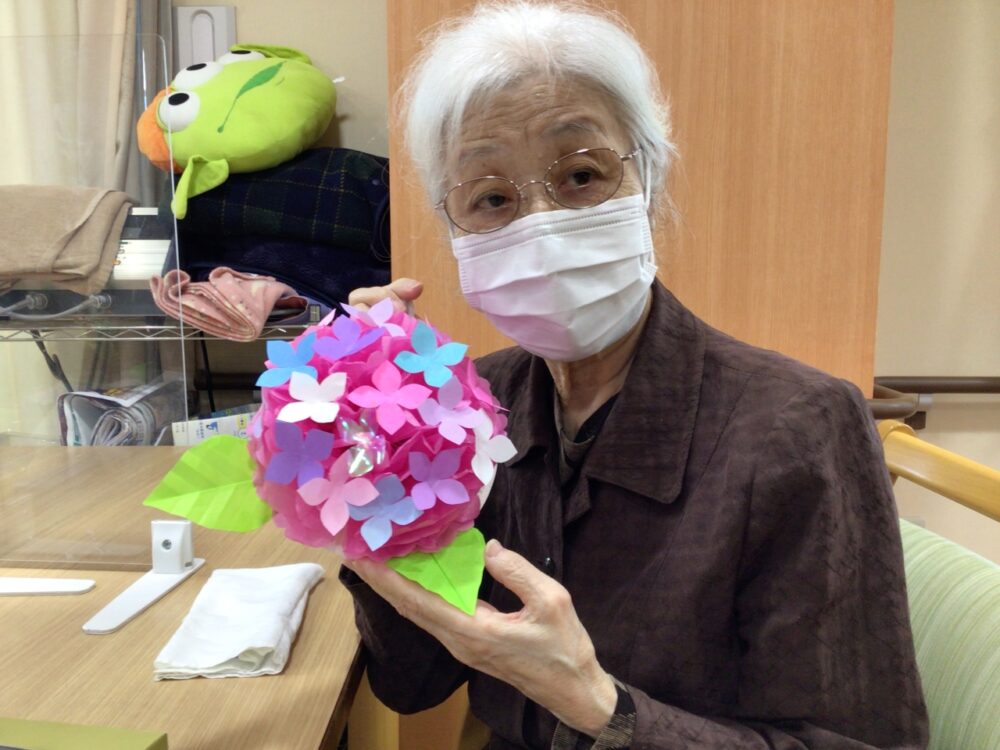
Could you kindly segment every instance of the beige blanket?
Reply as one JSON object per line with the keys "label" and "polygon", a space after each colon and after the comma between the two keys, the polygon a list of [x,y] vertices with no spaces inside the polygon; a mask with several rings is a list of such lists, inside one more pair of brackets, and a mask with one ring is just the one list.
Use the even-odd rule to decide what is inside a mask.
{"label": "beige blanket", "polygon": [[104,289],[110,276],[119,246],[120,236],[131,202],[125,193],[98,188],[18,185],[0,187],[0,292],[20,281],[45,282],[83,294],[91,294]]}

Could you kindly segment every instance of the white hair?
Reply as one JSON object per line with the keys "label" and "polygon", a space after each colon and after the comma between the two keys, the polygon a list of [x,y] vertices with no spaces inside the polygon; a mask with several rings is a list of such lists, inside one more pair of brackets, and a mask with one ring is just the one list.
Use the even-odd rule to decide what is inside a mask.
{"label": "white hair", "polygon": [[589,83],[608,95],[631,142],[627,147],[641,149],[639,163],[656,207],[671,208],[665,185],[677,151],[670,139],[669,109],[661,93],[655,68],[619,16],[575,2],[532,2],[518,1],[480,3],[467,15],[449,19],[433,29],[420,54],[412,64],[398,94],[397,107],[403,121],[406,146],[433,202],[441,199],[446,189],[444,169],[446,152],[457,136],[467,107],[487,100],[512,84],[539,73],[554,80],[574,79]]}

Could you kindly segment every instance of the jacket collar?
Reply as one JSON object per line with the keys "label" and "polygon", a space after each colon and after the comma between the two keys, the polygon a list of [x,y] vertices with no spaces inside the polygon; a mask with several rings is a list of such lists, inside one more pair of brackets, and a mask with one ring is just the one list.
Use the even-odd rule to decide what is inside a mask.
{"label": "jacket collar", "polygon": [[[589,478],[612,484],[662,503],[672,503],[680,493],[697,414],[704,361],[705,327],[657,280],[652,287],[653,298],[651,309],[623,388],[584,463],[583,472]],[[535,448],[550,449],[558,445],[553,418],[554,389],[551,377],[543,359],[531,356],[525,386],[512,405],[508,433],[519,453],[507,464],[513,468]]]}

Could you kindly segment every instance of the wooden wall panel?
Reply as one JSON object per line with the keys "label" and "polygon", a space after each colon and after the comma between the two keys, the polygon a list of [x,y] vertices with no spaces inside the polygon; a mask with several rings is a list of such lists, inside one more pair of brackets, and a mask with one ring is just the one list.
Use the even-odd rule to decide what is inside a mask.
{"label": "wooden wall panel", "polygon": [[[675,136],[683,156],[672,187],[682,218],[677,228],[660,227],[656,237],[663,281],[694,311],[715,326],[751,343],[779,350],[855,382],[868,393],[872,383],[878,264],[880,245],[892,24],[892,0],[620,0],[609,3],[626,17],[655,62],[672,105]],[[481,355],[508,343],[462,301],[445,234],[406,161],[397,129],[391,128],[393,275],[420,278],[428,287],[417,310]],[[389,80],[393,92],[418,45],[420,33],[437,20],[473,4],[462,0],[388,0]]]}

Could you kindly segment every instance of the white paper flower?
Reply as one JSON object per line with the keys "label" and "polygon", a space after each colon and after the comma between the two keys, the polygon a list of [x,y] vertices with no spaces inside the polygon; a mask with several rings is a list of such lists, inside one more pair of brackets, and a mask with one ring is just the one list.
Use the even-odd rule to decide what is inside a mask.
{"label": "white paper flower", "polygon": [[335,421],[341,405],[337,402],[345,392],[347,373],[332,373],[320,383],[314,378],[304,373],[293,372],[288,391],[295,400],[282,407],[278,414],[278,419],[287,422],[297,422],[309,419],[318,423],[329,423]]}
{"label": "white paper flower", "polygon": [[472,467],[476,476],[486,485],[492,483],[496,470],[496,463],[501,463],[513,458],[517,451],[511,440],[504,435],[492,436],[493,426],[491,421],[483,415],[484,419],[475,426],[476,450],[472,463]]}

